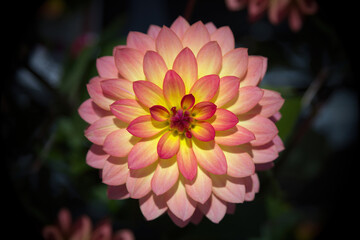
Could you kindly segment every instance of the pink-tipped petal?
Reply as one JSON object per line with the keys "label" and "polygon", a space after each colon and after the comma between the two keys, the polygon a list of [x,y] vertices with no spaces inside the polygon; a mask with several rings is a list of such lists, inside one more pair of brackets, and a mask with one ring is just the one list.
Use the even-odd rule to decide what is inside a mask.
{"label": "pink-tipped petal", "polygon": [[248,61],[248,52],[246,48],[237,48],[230,51],[223,56],[222,68],[220,73],[220,77],[229,76],[233,76],[238,77],[241,79],[244,77],[247,71]]}
{"label": "pink-tipped petal", "polygon": [[171,107],[176,106],[174,107],[180,108],[180,104],[182,99],[185,94],[185,85],[181,77],[173,70],[169,70],[166,74],[164,79],[163,86],[163,93],[165,98]]}
{"label": "pink-tipped petal", "polygon": [[143,70],[143,54],[139,51],[135,49],[129,48],[120,48],[122,49],[117,49],[114,56],[115,58],[115,63],[121,76],[126,79],[132,81],[144,80],[145,76]]}
{"label": "pink-tipped petal", "polygon": [[140,32],[130,31],[127,37],[127,47],[139,50],[142,54],[145,54],[146,51],[150,51],[150,50],[154,51],[155,49],[155,42],[153,38],[146,34]]}
{"label": "pink-tipped petal", "polygon": [[220,146],[223,151],[227,160],[227,164],[228,166],[227,170],[227,174],[232,177],[235,177],[240,178],[249,176],[255,173],[255,165],[251,156],[250,156],[248,152],[237,146]]}
{"label": "pink-tipped petal", "polygon": [[235,126],[238,122],[239,121],[236,115],[233,113],[225,109],[218,108],[210,121],[211,125],[214,127],[215,131],[222,131],[227,130]]}
{"label": "pink-tipped petal", "polygon": [[105,96],[109,96],[110,98],[117,99],[135,99],[135,95],[133,91],[133,86],[131,81],[124,79],[108,79],[101,82],[101,87]]}
{"label": "pink-tipped petal", "polygon": [[198,121],[190,131],[192,135],[193,136],[199,140],[205,142],[211,141],[214,140],[215,136],[215,130],[211,124],[207,122]]}
{"label": "pink-tipped petal", "polygon": [[118,186],[126,183],[129,171],[127,163],[127,158],[109,157],[107,161],[105,163],[102,172],[102,179],[103,183],[104,183],[111,186]]}
{"label": "pink-tipped petal", "polygon": [[175,60],[173,64],[173,68],[172,69],[178,73],[184,82],[186,90],[186,92],[188,92],[198,78],[198,68],[197,61],[193,52],[187,47],[186,47],[177,55]]}
{"label": "pink-tipped petal", "polygon": [[255,137],[254,133],[243,127],[239,124],[238,124],[232,128],[229,129],[224,131],[218,131],[216,132],[215,141],[219,144],[227,146],[235,146],[250,142],[255,139]]}
{"label": "pink-tipped petal", "polygon": [[246,194],[245,195],[245,201],[250,201],[254,200],[256,192],[257,193],[258,193],[260,185],[259,180],[257,174],[254,174],[244,179],[245,181]]}
{"label": "pink-tipped petal", "polygon": [[143,64],[144,73],[145,75],[147,80],[155,84],[159,87],[162,88],[165,75],[168,69],[165,62],[161,56],[157,52],[153,51],[147,51],[144,57]]}
{"label": "pink-tipped petal", "polygon": [[164,159],[168,159],[172,157],[177,154],[178,150],[179,150],[180,142],[178,134],[172,131],[168,131],[161,137],[157,145],[157,150],[159,157],[160,158]]}
{"label": "pink-tipped petal", "polygon": [[189,47],[196,56],[199,51],[206,43],[210,41],[210,35],[205,26],[201,21],[199,21],[190,26],[190,27],[185,33],[182,40],[184,47]]}
{"label": "pink-tipped petal", "polygon": [[228,26],[218,28],[214,33],[211,34],[211,40],[214,41],[215,41],[220,45],[223,56],[224,55],[235,48],[235,41],[234,36],[231,30]]}
{"label": "pink-tipped petal", "polygon": [[211,176],[213,184],[213,192],[218,198],[231,203],[240,203],[244,202],[245,198],[245,186],[244,182],[242,178],[235,178],[225,175],[215,175],[211,174],[210,176]]}
{"label": "pink-tipped petal", "polygon": [[142,104],[148,107],[149,108],[155,105],[167,106],[166,102],[165,101],[162,89],[153,83],[148,81],[137,81],[133,83],[133,88],[136,96]]}
{"label": "pink-tipped petal", "polygon": [[198,77],[200,78],[207,75],[213,74],[217,74],[220,72],[222,65],[222,52],[218,42],[214,41],[211,41],[204,45],[200,50],[197,55],[198,71]]}
{"label": "pink-tipped petal", "polygon": [[265,117],[270,117],[277,113],[283,105],[285,100],[281,97],[280,93],[270,90],[268,90],[264,89],[264,94],[258,104],[254,109],[255,112]]}
{"label": "pink-tipped petal", "polygon": [[142,198],[140,198],[139,202],[141,211],[145,218],[149,221],[153,220],[160,216],[167,210],[167,206],[165,200],[164,202],[163,196],[156,196],[155,194],[149,193],[148,195]]}
{"label": "pink-tipped petal", "polygon": [[264,93],[263,90],[257,87],[252,86],[249,86],[245,87],[240,87],[238,97],[229,102],[228,104],[224,106],[227,109],[237,115],[242,114],[247,112],[256,106],[262,98]]}
{"label": "pink-tipped petal", "polygon": [[187,110],[193,107],[193,106],[195,102],[195,97],[191,94],[187,94],[189,95],[186,95],[182,98],[181,103],[181,107],[183,110]]}
{"label": "pink-tipped petal", "polygon": [[206,120],[212,117],[215,113],[217,109],[216,105],[214,103],[208,102],[199,102],[192,108],[191,113],[192,117],[197,120]]}
{"label": "pink-tipped petal", "polygon": [[183,48],[181,40],[178,37],[173,31],[165,26],[160,30],[160,31],[156,39],[156,48],[157,52],[161,55],[165,62],[169,70],[171,68],[176,57]]}
{"label": "pink-tipped petal", "polygon": [[161,122],[153,120],[151,116],[149,115],[144,115],[146,116],[141,116],[137,118],[130,122],[129,126],[127,127],[127,131],[133,135],[140,138],[147,138],[155,136],[157,134],[163,130],[167,125],[166,123]]}
{"label": "pink-tipped petal", "polygon": [[220,82],[218,94],[214,97],[214,102],[217,106],[218,107],[224,107],[232,105],[236,100],[239,94],[239,92],[240,78],[232,76],[221,77]]}
{"label": "pink-tipped petal", "polygon": [[235,214],[236,208],[236,204],[227,202],[227,212],[225,213],[230,214]]}
{"label": "pink-tipped petal", "polygon": [[214,223],[218,223],[222,220],[225,215],[227,210],[227,206],[226,202],[225,202],[214,195],[212,193],[211,198],[210,198],[203,204],[198,205],[199,209],[204,213],[204,215]]}
{"label": "pink-tipped petal", "polygon": [[119,128],[124,126],[124,123],[117,119],[113,116],[106,116],[96,121],[88,127],[85,131],[85,135],[89,141],[90,141],[98,145],[103,145],[104,142],[106,137],[112,132],[118,130]]}
{"label": "pink-tipped petal", "polygon": [[260,164],[267,163],[273,161],[278,158],[278,153],[276,145],[272,142],[270,142],[266,144],[261,146],[252,147],[251,151],[252,153],[253,160],[255,164]]}
{"label": "pink-tipped petal", "polygon": [[130,197],[130,195],[127,189],[125,184],[117,186],[108,186],[107,191],[107,195],[109,199],[115,200],[119,200],[126,199]]}
{"label": "pink-tipped petal", "polygon": [[101,85],[101,81],[103,81],[103,79],[98,77],[95,77],[90,80],[89,84],[87,84],[87,89],[90,96],[93,101],[94,102],[101,108],[108,111],[110,110],[110,106],[114,101],[114,99],[112,99],[107,96],[105,96],[102,90]]}
{"label": "pink-tipped petal", "polygon": [[284,150],[285,148],[284,144],[280,137],[279,137],[277,134],[273,140],[274,145],[275,145],[278,152],[280,152]]}
{"label": "pink-tipped petal", "polygon": [[215,174],[220,174],[218,175],[225,174],[227,171],[227,164],[225,156],[222,150],[221,149],[214,141],[204,142],[194,139],[193,142],[193,150],[199,165],[209,172]]}
{"label": "pink-tipped petal", "polygon": [[78,114],[79,112],[80,117],[88,123],[91,124],[98,120],[99,119],[105,116],[110,115],[110,112],[104,110],[94,103],[92,99],[89,99],[82,103],[78,109]]}
{"label": "pink-tipped petal", "polygon": [[151,180],[154,174],[156,167],[157,163],[154,163],[146,167],[144,167],[140,169],[130,169],[126,183],[126,187],[129,193],[130,193],[130,197],[135,199],[139,199],[147,195],[151,190]]}
{"label": "pink-tipped petal", "polygon": [[125,129],[119,129],[109,134],[105,139],[103,148],[105,152],[111,155],[111,156],[120,157],[126,157],[133,147],[140,139],[140,138],[134,136]]}
{"label": "pink-tipped petal", "polygon": [[177,164],[177,160],[176,157],[174,157],[170,159],[159,159],[159,163],[156,169],[153,177],[151,182],[152,190],[156,195],[161,195],[168,191],[178,180],[179,178],[179,172]]}
{"label": "pink-tipped petal", "polygon": [[177,157],[177,162],[179,170],[184,177],[189,180],[193,180],[196,175],[197,171],[197,161],[194,153],[192,147],[192,142],[190,139],[183,137],[184,138],[180,138],[180,145],[179,150],[176,157]]}
{"label": "pink-tipped petal", "polygon": [[184,34],[190,26],[186,19],[181,16],[179,16],[172,24],[170,28],[176,33],[180,40],[182,38]]}
{"label": "pink-tipped petal", "polygon": [[195,98],[196,103],[197,102],[210,101],[215,95],[218,90],[220,82],[220,80],[219,76],[215,75],[208,75],[201,78],[195,82],[190,91],[191,95],[192,93]]}
{"label": "pink-tipped petal", "polygon": [[264,76],[266,69],[267,64],[267,60],[265,57],[259,56],[249,56],[248,59],[247,72],[245,77],[241,82],[240,86],[242,87],[249,86],[257,86],[260,82]]}
{"label": "pink-tipped petal", "polygon": [[96,60],[96,65],[99,76],[103,78],[118,78],[118,74],[119,74],[115,64],[115,61],[113,56],[103,56],[105,57],[101,57]]}
{"label": "pink-tipped petal", "polygon": [[161,29],[162,28],[156,25],[150,25],[148,29],[147,34],[155,40],[157,37]]}
{"label": "pink-tipped petal", "polygon": [[208,174],[203,171],[200,167],[197,167],[197,173],[196,177],[192,180],[185,179],[185,186],[187,194],[194,200],[202,204],[203,204],[208,200],[211,195],[212,191],[212,184],[211,179]]}
{"label": "pink-tipped petal", "polygon": [[102,146],[101,146],[94,144],[93,144],[87,153],[86,158],[86,163],[93,168],[102,169],[105,163],[105,162],[109,156],[103,149]]}
{"label": "pink-tipped petal", "polygon": [[213,22],[209,22],[205,24],[205,26],[207,29],[209,33],[210,34],[214,33],[217,29],[217,28]]}
{"label": "pink-tipped petal", "polygon": [[151,116],[154,120],[159,121],[165,121],[169,119],[170,115],[169,111],[164,107],[159,105],[154,105],[149,109],[150,111]]}
{"label": "pink-tipped petal", "polygon": [[129,123],[136,118],[143,115],[147,115],[148,114],[145,110],[139,103],[139,102],[133,99],[120,99],[112,104],[111,107],[111,112],[119,119],[127,123]]}

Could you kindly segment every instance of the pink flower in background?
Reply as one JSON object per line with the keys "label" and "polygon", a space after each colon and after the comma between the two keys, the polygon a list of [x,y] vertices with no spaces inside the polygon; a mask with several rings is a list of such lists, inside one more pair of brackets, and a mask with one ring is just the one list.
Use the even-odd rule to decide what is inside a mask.
{"label": "pink flower in background", "polygon": [[234,211],[236,203],[253,200],[255,195],[259,190],[259,181],[255,169],[269,167],[283,147],[277,128],[272,119],[277,116],[284,101],[279,93],[259,88],[258,85],[264,76],[267,66],[267,58],[259,56],[249,56],[246,48],[235,48],[234,37],[229,27],[216,28],[212,23],[203,24],[200,20],[192,25],[179,16],[170,28],[151,25],[147,34],[136,32],[129,32],[126,45],[114,47],[113,56],[100,57],[97,61],[98,76],[91,79],[87,87],[90,97],[79,107],[79,115],[91,125],[85,130],[85,135],[93,144],[85,159],[90,166],[101,169],[103,183],[108,184],[108,196],[112,199],[121,199],[130,198],[139,199],[140,209],[147,220],[152,220],[167,212],[171,219],[179,226],[186,226],[189,222],[198,223],[204,215],[217,224],[226,214]]}
{"label": "pink flower in background", "polygon": [[287,16],[290,28],[295,32],[300,30],[302,26],[303,18],[306,15],[312,15],[316,13],[317,9],[317,4],[315,0],[226,0],[226,4],[229,9],[233,11],[237,11],[245,8],[247,4],[249,17],[250,21],[255,21],[259,19],[267,12],[269,17],[270,22],[275,25],[281,23]]}
{"label": "pink flower in background", "polygon": [[112,228],[109,221],[104,221],[98,225],[97,225],[94,230],[90,218],[87,216],[83,216],[77,219],[75,223],[72,222],[72,218],[69,210],[64,208],[59,211],[58,216],[58,221],[56,225],[45,226],[43,230],[43,236],[45,240],[105,240],[133,240],[135,239],[132,231],[126,229],[117,231],[114,235],[112,232]]}

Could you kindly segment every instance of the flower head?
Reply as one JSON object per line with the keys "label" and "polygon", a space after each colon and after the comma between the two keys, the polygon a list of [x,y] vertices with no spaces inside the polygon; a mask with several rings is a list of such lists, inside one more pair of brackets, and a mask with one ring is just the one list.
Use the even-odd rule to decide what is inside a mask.
{"label": "flower head", "polygon": [[259,181],[255,171],[256,166],[264,168],[276,159],[283,146],[276,127],[272,119],[277,116],[283,102],[279,93],[257,87],[266,72],[267,59],[260,56],[248,56],[246,48],[235,48],[233,35],[229,27],[216,28],[212,23],[204,24],[200,21],[191,25],[181,16],[169,27],[150,26],[148,33],[130,32],[125,46],[114,47],[113,56],[100,57],[97,61],[98,76],[93,78],[87,86],[90,98],[79,107],[79,115],[91,125],[85,130],[85,135],[93,144],[87,155],[87,163],[91,166],[102,170],[102,181],[108,185],[108,197],[115,199],[133,198],[139,200],[141,210],[147,220],[155,219],[166,212],[177,225],[184,226],[191,221],[198,222],[204,215],[214,222],[219,222],[227,212],[232,212],[236,203],[252,200],[259,189]]}

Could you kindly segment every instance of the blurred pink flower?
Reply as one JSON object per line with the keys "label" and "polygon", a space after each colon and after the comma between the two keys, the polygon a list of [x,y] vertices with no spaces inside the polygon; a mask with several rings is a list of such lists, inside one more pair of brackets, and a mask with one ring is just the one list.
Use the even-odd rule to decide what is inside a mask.
{"label": "blurred pink flower", "polygon": [[259,190],[259,180],[254,167],[274,161],[283,147],[276,125],[270,118],[278,113],[284,101],[279,93],[259,88],[258,85],[264,76],[267,66],[267,58],[259,56],[248,56],[246,48],[236,48],[233,34],[229,27],[217,27],[212,23],[203,24],[200,20],[192,25],[179,16],[170,28],[151,25],[147,34],[136,32],[130,32],[127,38],[127,45],[114,47],[113,56],[100,57],[97,61],[98,76],[91,79],[87,87],[90,97],[79,107],[79,115],[91,125],[85,130],[85,135],[93,144],[87,155],[87,163],[94,168],[102,169],[102,182],[108,185],[108,197],[114,199],[130,198],[139,199],[141,211],[147,220],[155,219],[166,212],[178,226],[184,226],[191,222],[198,223],[204,215],[217,224],[226,214],[234,211],[235,204],[253,200],[255,195]]}
{"label": "blurred pink flower", "polygon": [[288,16],[289,27],[295,32],[299,31],[302,27],[303,17],[306,15],[312,15],[316,13],[318,7],[315,0],[225,0],[227,6],[229,10],[236,11],[243,9],[247,6],[250,21],[256,21],[262,17],[268,11],[268,16],[271,23],[275,25],[280,23],[282,21]]}
{"label": "blurred pink flower", "polygon": [[56,225],[49,225],[44,227],[43,232],[43,236],[45,240],[134,240],[135,238],[132,231],[125,229],[117,231],[113,236],[111,224],[107,219],[99,224],[93,229],[91,221],[88,216],[83,216],[78,219],[73,224],[71,215],[68,209],[63,208],[59,211],[58,216],[58,221]]}

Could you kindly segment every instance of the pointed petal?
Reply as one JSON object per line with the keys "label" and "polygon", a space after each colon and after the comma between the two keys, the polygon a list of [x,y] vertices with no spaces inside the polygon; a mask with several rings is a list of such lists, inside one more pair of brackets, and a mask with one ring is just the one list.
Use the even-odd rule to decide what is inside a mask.
{"label": "pointed petal", "polygon": [[220,77],[229,76],[235,76],[240,78],[241,79],[244,77],[247,71],[248,61],[248,52],[246,48],[237,48],[230,51],[224,55],[223,59],[222,68],[220,73]]}
{"label": "pointed petal", "polygon": [[180,104],[182,99],[185,94],[185,86],[183,81],[181,77],[173,70],[169,70],[166,74],[164,79],[163,86],[163,93],[165,98],[171,107],[175,106],[180,109]]}
{"label": "pointed petal", "polygon": [[148,81],[137,81],[133,83],[133,88],[136,96],[142,104],[148,107],[149,108],[155,105],[167,106],[167,105],[164,98],[162,89],[153,83]]}
{"label": "pointed petal", "polygon": [[238,97],[224,106],[227,109],[237,115],[242,114],[247,112],[256,106],[256,104],[260,101],[264,94],[263,90],[257,87],[252,86],[248,86],[246,87],[240,87]]}
{"label": "pointed petal", "polygon": [[115,64],[115,61],[113,56],[103,56],[105,57],[101,57],[96,60],[96,65],[98,73],[101,78],[118,78],[118,74],[119,74]]}
{"label": "pointed petal", "polygon": [[284,103],[284,99],[281,97],[280,93],[270,90],[263,89],[264,93],[263,97],[261,99],[258,104],[251,112],[253,111],[265,117],[270,117],[277,113],[280,109]]}
{"label": "pointed petal", "polygon": [[215,130],[210,123],[206,122],[198,121],[190,131],[192,135],[193,136],[199,140],[202,141],[206,142],[214,140],[215,134]]}
{"label": "pointed petal", "polygon": [[207,29],[209,33],[210,34],[214,33],[216,30],[217,29],[213,22],[209,22],[205,24],[205,26]]}
{"label": "pointed petal", "polygon": [[245,201],[251,201],[255,198],[255,194],[258,193],[259,189],[260,186],[259,181],[257,174],[254,174],[244,179],[245,181],[246,194],[245,195]]}
{"label": "pointed petal", "polygon": [[186,95],[182,98],[181,103],[181,107],[183,110],[187,110],[193,107],[193,106],[195,102],[195,97],[191,94],[187,94],[189,95]]}
{"label": "pointed petal", "polygon": [[201,78],[195,82],[190,91],[190,92],[195,98],[195,102],[209,101],[214,97],[219,87],[220,82],[220,78],[216,75],[208,75]]}
{"label": "pointed petal", "polygon": [[245,187],[244,182],[242,178],[236,178],[230,177],[226,175],[215,175],[211,174],[210,177],[212,178],[213,186],[213,192],[218,198],[223,200],[224,201],[232,203],[240,203],[244,202],[245,198]]}
{"label": "pointed petal", "polygon": [[85,135],[88,139],[90,141],[98,145],[103,145],[105,139],[110,133],[119,129],[119,126],[123,125],[125,123],[121,123],[121,121],[117,119],[113,116],[106,116],[96,121],[88,127],[85,131]]}
{"label": "pointed petal", "polygon": [[206,120],[212,117],[215,113],[217,109],[216,105],[210,102],[200,102],[196,104],[191,111],[191,114],[194,119],[199,120]]}
{"label": "pointed petal", "polygon": [[130,152],[128,156],[128,164],[130,169],[138,169],[146,167],[155,162],[158,158],[158,156],[156,146],[162,134],[157,135],[151,138],[143,139],[137,143],[135,145]]}
{"label": "pointed petal", "polygon": [[212,191],[212,183],[211,179],[208,174],[203,171],[199,166],[197,169],[197,173],[196,177],[192,180],[185,179],[185,181],[184,181],[187,194],[190,197],[194,200],[202,204],[203,204],[208,200],[211,195]]}
{"label": "pointed petal", "polygon": [[164,26],[159,33],[157,37],[155,42],[157,51],[163,58],[169,70],[171,68],[176,57],[183,48],[181,40],[178,37],[172,30]]}
{"label": "pointed petal", "polygon": [[258,164],[267,163],[273,161],[277,158],[278,158],[278,153],[276,145],[272,142],[270,142],[266,144],[261,146],[252,147],[251,151],[252,153],[254,163]]}
{"label": "pointed petal", "polygon": [[129,193],[130,193],[130,197],[135,199],[139,199],[146,196],[151,190],[151,180],[154,174],[156,167],[157,163],[154,163],[146,167],[144,167],[140,169],[130,169],[129,172],[128,178],[126,182],[126,187]]}
{"label": "pointed petal", "polygon": [[143,70],[143,54],[139,51],[135,49],[129,48],[120,48],[122,49],[117,49],[114,56],[115,58],[115,63],[121,76],[126,79],[132,81],[144,80],[145,76]]}
{"label": "pointed petal", "polygon": [[168,159],[172,157],[177,154],[178,150],[179,150],[180,142],[178,134],[174,134],[176,133],[172,131],[168,131],[161,137],[157,145],[157,152],[160,158],[164,159]]}
{"label": "pointed petal", "polygon": [[221,49],[219,45],[216,41],[211,41],[204,45],[200,50],[197,55],[198,71],[198,76],[199,78],[207,75],[214,74],[219,74],[222,64],[222,53]]}
{"label": "pointed petal", "polygon": [[225,174],[227,171],[227,165],[225,156],[221,149],[214,141],[204,142],[194,139],[193,142],[193,150],[197,160],[198,164],[206,170],[214,174]]}
{"label": "pointed petal", "polygon": [[210,41],[210,35],[205,26],[201,21],[199,21],[190,26],[190,27],[185,33],[182,40],[184,47],[189,47],[196,56],[199,51],[206,43]]}
{"label": "pointed petal", "polygon": [[147,115],[148,114],[140,104],[136,100],[132,99],[120,99],[112,104],[110,108],[111,108],[111,112],[119,119],[127,123],[129,123],[136,118],[143,115]]}
{"label": "pointed petal", "polygon": [[218,41],[216,42],[220,45],[223,56],[224,55],[235,48],[235,41],[234,36],[231,30],[228,26],[218,28],[214,33],[211,34],[211,40],[214,41]]}
{"label": "pointed petal", "polygon": [[86,158],[86,163],[93,168],[102,169],[105,163],[105,162],[109,156],[103,149],[102,146],[101,146],[94,144],[93,144],[87,153]]}
{"label": "pointed petal", "polygon": [[133,135],[140,138],[147,138],[152,137],[159,133],[160,132],[167,126],[167,122],[161,122],[153,120],[150,115],[144,115],[146,116],[141,116],[137,118],[130,122],[129,126],[127,127],[127,131]]}
{"label": "pointed petal", "polygon": [[218,108],[215,113],[213,117],[209,121],[216,131],[222,131],[227,130],[235,126],[238,122],[239,121],[236,115],[233,113],[229,111],[224,109]]}
{"label": "pointed petal", "polygon": [[150,25],[148,30],[147,33],[148,35],[154,39],[156,39],[161,29],[162,28],[156,25]]}
{"label": "pointed petal", "polygon": [[81,118],[90,124],[94,123],[95,121],[103,117],[112,114],[108,111],[106,111],[104,110],[94,103],[92,99],[90,98],[82,103],[78,109],[78,112]]}
{"label": "pointed petal", "polygon": [[264,76],[266,69],[267,64],[267,60],[265,57],[257,56],[249,56],[248,59],[247,73],[245,77],[241,83],[241,87],[250,86],[257,86],[260,82]]}
{"label": "pointed petal", "polygon": [[146,34],[140,32],[130,31],[127,37],[127,47],[139,50],[142,54],[145,54],[145,52],[150,50],[154,51],[155,49],[155,42],[153,38]]}
{"label": "pointed petal", "polygon": [[110,106],[114,101],[114,100],[104,95],[103,90],[102,92],[101,83],[99,82],[103,81],[103,79],[98,77],[95,77],[90,80],[89,84],[87,84],[87,90],[92,100],[101,108],[108,111],[110,110]]}
{"label": "pointed petal", "polygon": [[180,40],[182,38],[184,34],[190,26],[186,19],[181,16],[179,16],[172,24],[170,28],[176,33]]}
{"label": "pointed petal", "polygon": [[127,161],[127,157],[123,158],[111,157],[105,162],[102,172],[102,180],[105,184],[113,186],[118,186],[126,183],[127,178],[129,170],[128,168]]}
{"label": "pointed petal", "polygon": [[284,144],[281,139],[277,134],[273,140],[273,144],[274,143],[278,152],[280,152],[284,150],[285,148]]}
{"label": "pointed petal", "polygon": [[119,129],[109,134],[105,139],[103,147],[104,151],[109,154],[116,157],[126,157],[133,147],[140,139],[140,138],[134,136],[125,129]]}
{"label": "pointed petal", "polygon": [[176,216],[169,210],[167,212],[172,221],[179,227],[182,228],[188,225],[191,219],[192,218],[190,218],[185,221],[182,220]]}
{"label": "pointed petal", "polygon": [[217,106],[218,107],[222,107],[226,108],[226,106],[230,106],[232,102],[236,101],[237,97],[238,97],[239,93],[240,78],[239,78],[232,76],[221,77],[220,82],[218,94],[214,97],[214,102]]}
{"label": "pointed petal", "polygon": [[184,81],[186,92],[188,92],[198,78],[198,68],[197,61],[194,54],[190,49],[186,47],[177,55],[173,64],[173,68],[172,69],[176,71]]}
{"label": "pointed petal", "polygon": [[159,163],[156,169],[153,177],[151,182],[152,190],[156,195],[161,195],[168,191],[177,182],[179,178],[179,171],[178,169],[176,157],[174,157],[170,159],[159,159]]}
{"label": "pointed petal", "polygon": [[191,223],[195,224],[193,225],[198,225],[201,221],[202,220],[204,215],[199,209],[200,208],[196,208],[196,209],[193,215],[190,220],[191,220]]}
{"label": "pointed petal", "polygon": [[148,221],[153,220],[160,216],[167,210],[167,206],[165,200],[164,202],[163,196],[156,196],[155,194],[149,193],[148,195],[142,198],[140,198],[139,202],[141,211],[144,216]]}
{"label": "pointed petal", "polygon": [[235,146],[250,142],[251,141],[255,139],[255,135],[250,131],[239,124],[238,124],[232,128],[229,129],[224,131],[218,131],[216,132],[215,141],[219,144],[227,146]]}
{"label": "pointed petal", "polygon": [[226,213],[227,209],[227,203],[222,200],[218,198],[214,195],[212,193],[211,198],[210,198],[203,204],[198,205],[199,208],[204,214],[208,218],[214,223],[218,223],[222,220]]}
{"label": "pointed petal", "polygon": [[108,186],[107,191],[107,195],[109,199],[116,200],[120,200],[129,198],[130,196],[129,192],[128,192],[125,184],[118,186]]}
{"label": "pointed petal", "polygon": [[135,99],[135,95],[133,91],[132,81],[131,83],[129,80],[123,79],[108,79],[101,82],[101,87],[105,96],[109,96],[110,98],[117,99]]}
{"label": "pointed petal", "polygon": [[154,120],[159,121],[165,121],[169,119],[170,115],[169,111],[164,107],[159,105],[154,105],[149,109],[150,111],[151,116]]}
{"label": "pointed petal", "polygon": [[157,52],[153,51],[147,51],[144,57],[143,64],[144,73],[146,77],[147,80],[155,84],[159,87],[163,87],[163,81],[166,73],[168,69],[164,60],[163,59]]}
{"label": "pointed petal", "polygon": [[238,177],[236,178],[246,177],[251,175],[254,174],[255,170],[255,165],[252,158],[249,154],[248,152],[237,146],[221,146],[226,158],[228,167],[227,170],[227,174],[232,177]]}
{"label": "pointed petal", "polygon": [[176,157],[177,157],[177,162],[179,170],[184,177],[189,180],[191,180],[196,176],[197,170],[197,162],[196,158],[192,149],[192,143],[190,139],[183,137],[184,138],[180,138],[180,145],[179,150]]}

